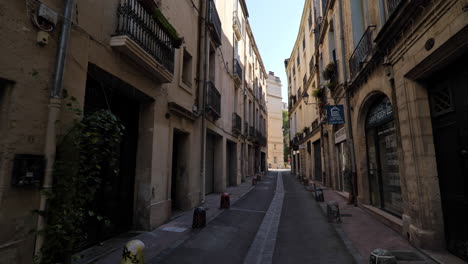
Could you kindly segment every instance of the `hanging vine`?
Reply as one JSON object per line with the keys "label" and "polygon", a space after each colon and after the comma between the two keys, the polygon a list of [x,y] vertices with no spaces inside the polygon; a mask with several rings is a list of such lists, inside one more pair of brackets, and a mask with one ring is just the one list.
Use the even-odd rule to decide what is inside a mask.
{"label": "hanging vine", "polygon": [[[54,184],[53,189],[45,193],[48,198],[48,205],[46,210],[37,212],[45,217],[47,225],[43,230],[39,230],[37,234],[45,237],[45,242],[41,250],[41,256],[36,261],[41,264],[62,263],[71,263],[71,255],[88,236],[83,229],[86,219],[90,217],[109,225],[108,220],[92,209],[92,205],[97,191],[101,187],[103,173],[108,173],[112,177],[118,174],[118,162],[119,148],[124,128],[119,119],[108,110],[99,110],[85,117],[75,125],[65,137],[57,149],[57,155],[54,168]],[[71,101],[77,101],[73,97]]]}

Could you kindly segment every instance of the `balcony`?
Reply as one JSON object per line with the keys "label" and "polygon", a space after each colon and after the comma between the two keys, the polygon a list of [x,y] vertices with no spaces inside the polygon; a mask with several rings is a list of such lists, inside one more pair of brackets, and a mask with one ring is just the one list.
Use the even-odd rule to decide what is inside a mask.
{"label": "balcony", "polygon": [[248,136],[250,140],[254,140],[256,135],[255,132],[255,130],[253,126],[249,126],[249,134]]}
{"label": "balcony", "polygon": [[233,113],[232,116],[232,130],[233,134],[238,136],[239,135],[242,133],[242,120],[240,116],[236,113]]}
{"label": "balcony", "polygon": [[401,0],[386,0],[387,16],[390,17],[400,4],[403,1]]}
{"label": "balcony", "polygon": [[244,136],[247,137],[248,137],[249,133],[249,126],[247,122],[244,122]]}
{"label": "balcony", "polygon": [[373,50],[372,30],[377,26],[372,25],[367,28],[357,46],[350,58],[349,61],[351,79],[353,79],[357,74],[363,67],[367,61],[368,57],[372,54]]}
{"label": "balcony", "polygon": [[233,12],[233,26],[234,32],[238,40],[240,40],[241,39],[243,34],[243,30],[241,22],[238,15],[238,11],[237,10]]}
{"label": "balcony", "polygon": [[140,3],[136,0],[121,0],[117,10],[117,28],[115,33],[110,40],[110,46],[125,54],[163,83],[171,82],[173,78],[175,47],[181,44],[177,34],[170,25],[165,25],[161,22],[162,18],[158,19],[150,13],[146,11]]}
{"label": "balcony", "polygon": [[233,74],[234,80],[237,85],[241,85],[242,83],[243,73],[242,68],[238,59],[236,58],[234,58],[233,63]]}
{"label": "balcony", "polygon": [[206,111],[213,116],[214,119],[219,119],[221,116],[221,95],[213,83],[213,82],[209,81],[207,84],[206,99]]}
{"label": "balcony", "polygon": [[221,45],[222,36],[222,32],[221,21],[219,17],[218,12],[215,5],[214,0],[209,0],[209,11],[208,18],[210,29],[212,34],[211,35],[213,40],[217,47]]}

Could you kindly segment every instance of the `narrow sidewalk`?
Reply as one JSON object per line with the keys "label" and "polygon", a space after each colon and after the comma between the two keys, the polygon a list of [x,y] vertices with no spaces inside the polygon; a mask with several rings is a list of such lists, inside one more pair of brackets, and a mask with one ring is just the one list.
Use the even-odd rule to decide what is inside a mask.
{"label": "narrow sidewalk", "polygon": [[398,263],[406,263],[417,264],[422,263],[435,264],[435,262],[412,245],[402,236],[392,229],[376,219],[363,209],[347,203],[347,199],[341,194],[326,187],[322,187],[324,195],[325,202],[319,203],[325,216],[327,211],[326,206],[327,202],[332,201],[336,201],[339,205],[341,217],[341,223],[334,223],[333,225],[358,263],[369,263],[369,258],[372,251],[378,248],[389,250],[397,257]]}
{"label": "narrow sidewalk", "polygon": [[[74,259],[73,264],[86,264],[90,263],[97,264],[111,264],[120,263],[123,247],[129,241],[135,239],[141,240],[145,245],[145,259],[148,260],[154,258],[163,251],[173,249],[198,232],[200,230],[192,230],[193,209],[182,212],[172,217],[167,223],[160,226],[155,230],[147,232],[141,232],[131,231],[92,247],[76,254]],[[220,193],[214,193],[205,196],[205,200],[204,204],[200,205],[206,209],[206,221],[208,223],[217,217],[223,210],[219,209],[220,201]],[[252,182],[252,177],[247,177],[245,181],[237,186],[227,187],[226,192],[230,194],[231,205],[241,198],[253,189]]]}

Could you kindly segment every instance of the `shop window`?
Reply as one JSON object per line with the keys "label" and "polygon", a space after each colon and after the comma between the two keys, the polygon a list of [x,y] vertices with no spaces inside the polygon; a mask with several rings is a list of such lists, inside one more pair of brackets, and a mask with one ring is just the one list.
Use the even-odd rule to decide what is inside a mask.
{"label": "shop window", "polygon": [[402,212],[402,202],[400,178],[396,129],[393,114],[392,104],[386,96],[379,100],[371,107],[366,120],[366,135],[368,163],[368,169],[370,192],[370,198],[371,204],[397,216],[401,216]]}

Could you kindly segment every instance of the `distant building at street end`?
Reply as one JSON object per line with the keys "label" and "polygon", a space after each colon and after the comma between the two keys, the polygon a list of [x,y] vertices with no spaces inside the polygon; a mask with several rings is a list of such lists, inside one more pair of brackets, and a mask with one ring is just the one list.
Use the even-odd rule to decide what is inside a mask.
{"label": "distant building at street end", "polygon": [[268,75],[267,82],[267,100],[268,122],[268,167],[275,169],[284,169],[284,163],[283,159],[284,153],[282,123],[282,112],[284,108],[284,103],[282,102],[281,91],[282,84],[280,78],[274,75],[274,72],[270,71]]}

